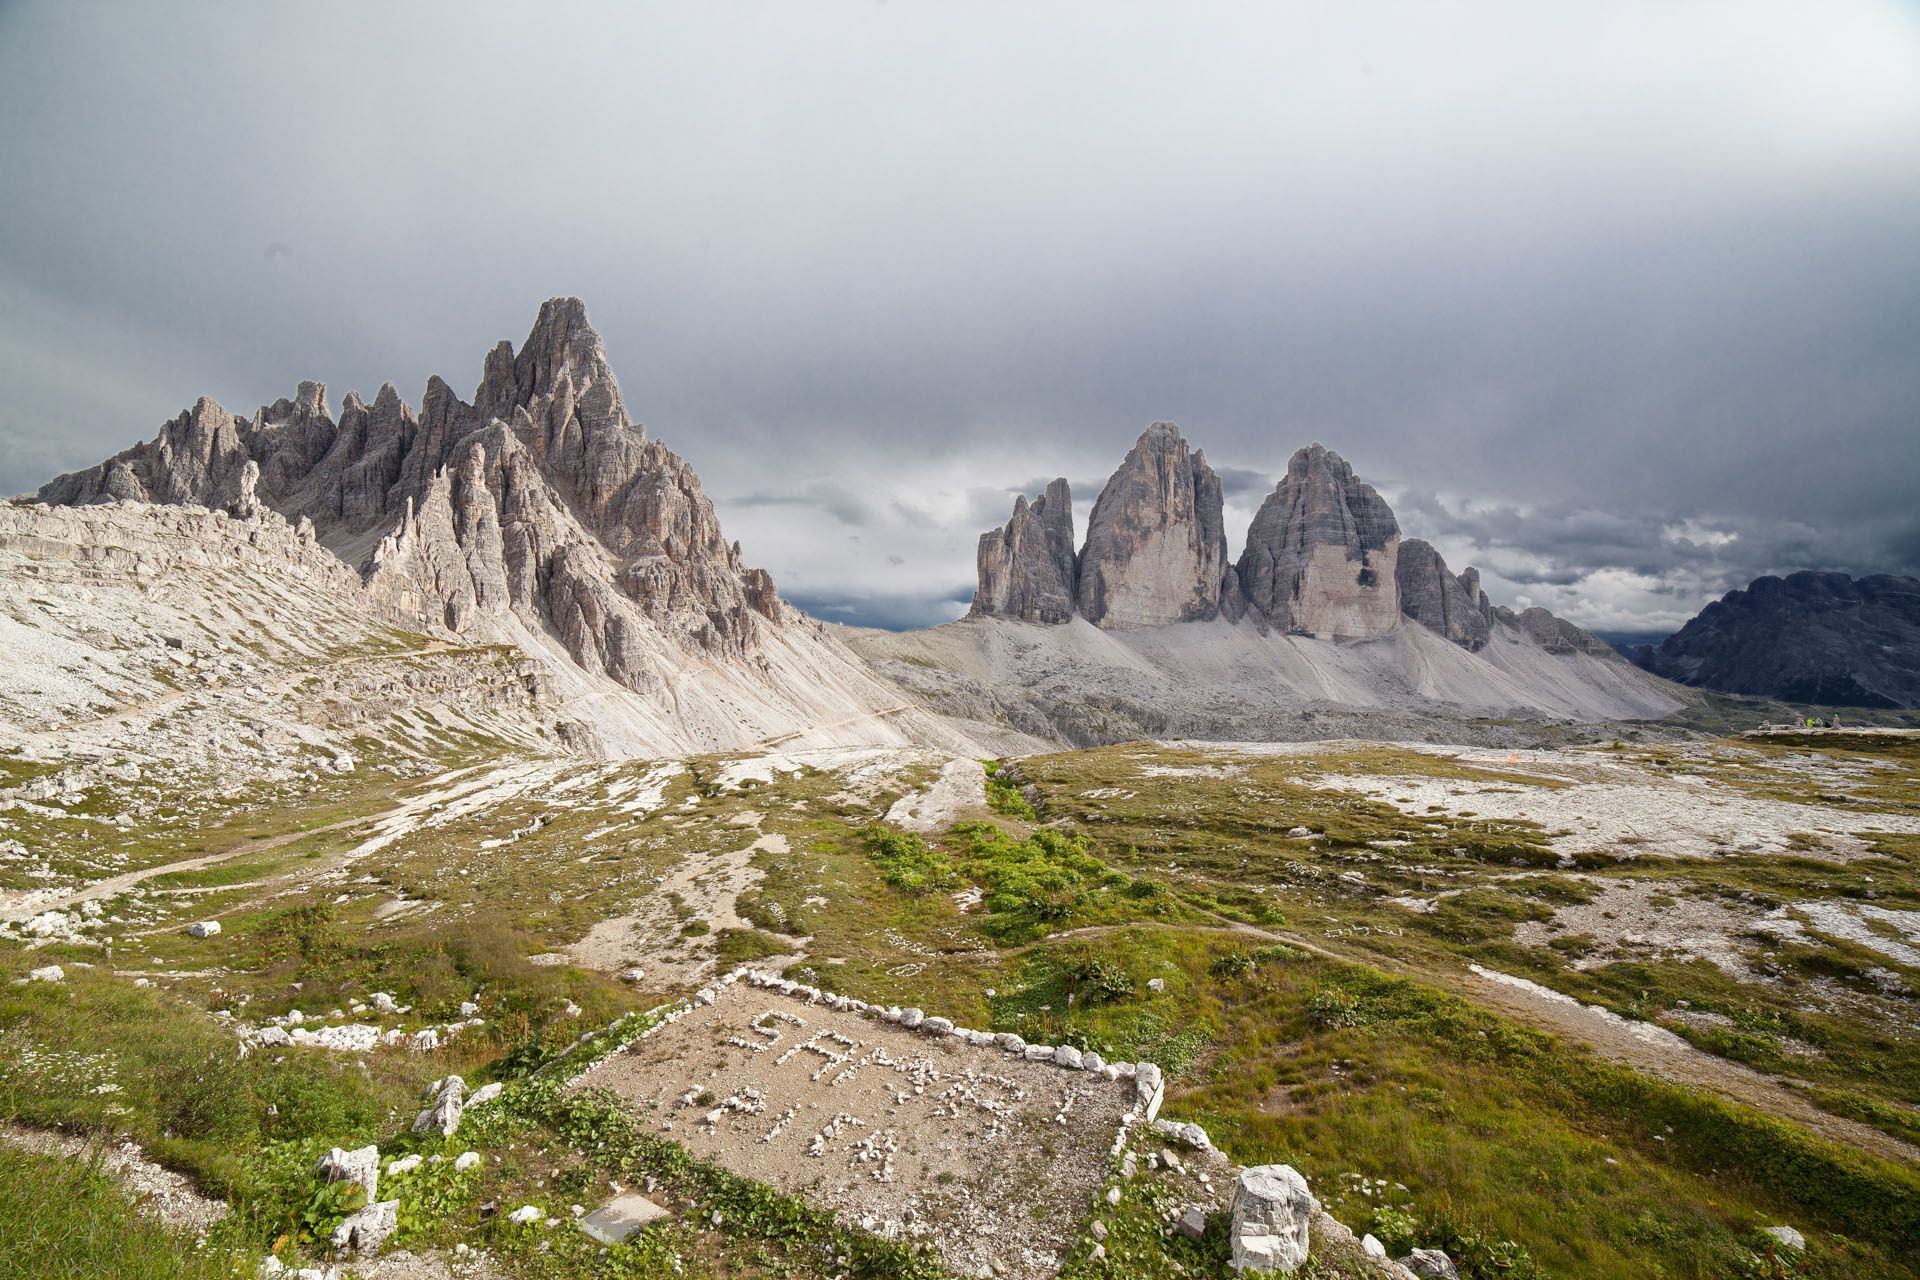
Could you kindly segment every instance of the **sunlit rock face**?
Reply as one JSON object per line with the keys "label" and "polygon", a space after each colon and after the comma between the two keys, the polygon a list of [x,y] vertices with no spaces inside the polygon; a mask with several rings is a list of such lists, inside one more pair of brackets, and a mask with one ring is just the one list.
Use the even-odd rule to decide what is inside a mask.
{"label": "sunlit rock face", "polygon": [[1225,585],[1229,574],[1219,480],[1199,450],[1191,452],[1176,426],[1155,422],[1139,439],[1101,493],[1090,516],[1086,544],[1080,556],[1076,611],[1090,622],[1107,629],[1127,629],[1214,618],[1222,613],[1238,616],[1238,591]]}
{"label": "sunlit rock face", "polygon": [[1286,475],[1256,514],[1236,571],[1250,611],[1277,629],[1335,638],[1364,638],[1387,634],[1399,625],[1401,609],[1396,574],[1400,530],[1390,508],[1372,487],[1359,481],[1343,458],[1317,443],[1292,455]]}
{"label": "sunlit rock face", "polygon": [[578,664],[641,691],[660,683],[657,656],[663,645],[731,658],[749,658],[782,610],[769,575],[742,565],[690,465],[629,420],[616,380],[580,299],[558,298],[545,302],[521,350],[503,341],[489,353],[471,405],[437,377],[430,379],[419,415],[387,383],[369,405],[350,392],[333,418],[321,383],[303,382],[296,393],[241,419],[204,398],[147,441],[89,470],[59,477],[41,489],[41,501],[70,505],[118,499],[211,506],[244,516],[260,503],[295,521],[309,519],[320,543],[360,570],[368,585],[461,632],[479,617],[512,614],[529,627],[557,635]]}

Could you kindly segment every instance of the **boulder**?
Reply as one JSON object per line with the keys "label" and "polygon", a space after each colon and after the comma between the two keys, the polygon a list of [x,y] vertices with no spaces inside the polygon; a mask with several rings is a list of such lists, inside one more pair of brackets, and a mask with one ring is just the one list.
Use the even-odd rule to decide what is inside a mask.
{"label": "boulder", "polygon": [[1264,1165],[1241,1170],[1233,1194],[1231,1231],[1232,1265],[1236,1271],[1291,1273],[1301,1267],[1308,1255],[1310,1225],[1320,1208],[1304,1177],[1289,1165]]}
{"label": "boulder", "polygon": [[64,970],[59,965],[53,965],[30,969],[28,976],[30,981],[37,982],[57,983],[64,980]]}
{"label": "boulder", "polygon": [[1791,1226],[1775,1225],[1764,1228],[1763,1232],[1784,1247],[1797,1252],[1805,1251],[1806,1245],[1803,1234]]}
{"label": "boulder", "polygon": [[187,931],[189,935],[197,939],[202,939],[220,934],[222,930],[221,924],[217,921],[204,921],[190,924]]}
{"label": "boulder", "polygon": [[1460,1280],[1459,1274],[1453,1262],[1444,1251],[1430,1248],[1417,1249],[1396,1261],[1421,1280]]}
{"label": "boulder", "polygon": [[378,1147],[372,1144],[350,1151],[336,1147],[331,1149],[316,1163],[314,1173],[327,1182],[353,1182],[362,1188],[370,1204],[376,1200],[380,1175]]}
{"label": "boulder", "polygon": [[398,1199],[369,1204],[349,1215],[338,1224],[331,1238],[331,1243],[336,1250],[342,1250],[365,1256],[377,1253],[384,1243],[397,1229]]}
{"label": "boulder", "polygon": [[462,1115],[465,1090],[464,1080],[459,1075],[451,1075],[438,1082],[430,1090],[432,1104],[417,1116],[412,1129],[415,1133],[437,1131],[444,1136],[450,1136],[458,1127]]}

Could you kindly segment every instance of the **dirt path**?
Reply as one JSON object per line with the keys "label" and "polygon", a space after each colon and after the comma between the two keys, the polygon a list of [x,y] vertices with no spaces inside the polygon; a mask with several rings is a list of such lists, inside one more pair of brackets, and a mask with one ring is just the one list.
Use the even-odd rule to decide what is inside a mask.
{"label": "dirt path", "polygon": [[[585,936],[560,951],[581,967],[611,972],[639,966],[650,984],[691,985],[717,965],[713,941],[722,930],[754,928],[738,914],[738,899],[761,881],[764,873],[753,864],[757,854],[786,855],[790,848],[784,834],[769,833],[736,850],[686,856],[628,913],[593,924]],[[774,971],[805,959],[804,947],[810,939],[799,938],[793,954],[766,957],[755,962]],[[691,938],[681,932],[689,919],[706,923],[707,931]],[[763,814],[740,814],[756,829]]]}
{"label": "dirt path", "polygon": [[1770,1115],[1791,1120],[1834,1141],[1900,1163],[1920,1166],[1920,1148],[1868,1125],[1827,1112],[1775,1078],[1700,1049],[1658,1024],[1635,1021],[1587,1006],[1559,992],[1472,965],[1452,986],[1476,1002],[1587,1046],[1600,1055],[1678,1083],[1705,1088]]}
{"label": "dirt path", "polygon": [[314,827],[241,842],[226,850],[162,864],[92,882],[67,890],[36,890],[10,898],[0,896],[0,921],[18,923],[46,911],[70,909],[86,902],[114,897],[152,878],[201,869],[245,856],[272,850],[315,836],[354,828],[371,828],[370,837],[321,865],[301,867],[301,875],[314,879],[344,867],[416,830],[465,817],[492,804],[524,795],[551,776],[554,766],[537,764],[502,767],[480,774],[475,766],[440,775],[416,794],[397,801],[388,809]]}
{"label": "dirt path", "polygon": [[37,890],[18,898],[0,900],[0,921],[17,924],[45,911],[66,909],[94,900],[109,898],[125,892],[151,878],[200,869],[250,854],[269,851],[309,837],[367,824],[382,815],[356,817],[309,829],[246,841],[227,850],[163,864],[89,883],[74,889],[58,891]]}
{"label": "dirt path", "polygon": [[766,750],[781,746],[807,735],[844,728],[855,724],[896,715],[917,709],[909,704],[896,705],[823,725],[813,725],[804,730],[799,730],[763,739],[746,750]]}
{"label": "dirt path", "polygon": [[934,783],[926,789],[901,798],[886,812],[885,821],[909,832],[931,832],[945,829],[969,811],[984,815],[986,811],[985,770],[981,762],[969,759],[956,759],[947,763]]}

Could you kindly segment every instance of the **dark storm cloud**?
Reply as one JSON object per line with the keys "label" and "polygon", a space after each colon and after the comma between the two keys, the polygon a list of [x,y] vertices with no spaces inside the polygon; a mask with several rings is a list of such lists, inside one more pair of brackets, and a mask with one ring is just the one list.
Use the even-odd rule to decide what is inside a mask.
{"label": "dark storm cloud", "polygon": [[1898,2],[1482,3],[1468,11],[1409,2],[1356,5],[705,5],[682,8],[404,6],[0,5],[0,490],[25,489],[140,438],[204,393],[243,413],[312,377],[367,393],[389,377],[416,403],[429,372],[470,389],[491,341],[522,335],[544,296],[585,296],[636,414],[698,467],[727,528],[794,598],[889,624],[955,616],[970,592],[975,538],[1055,475],[1074,476],[1077,522],[1144,425],[1173,419],[1222,475],[1234,541],[1295,447],[1322,440],[1398,502],[1403,526],[1488,569],[1498,588],[1600,626],[1686,615],[1744,574],[1816,565],[1913,571],[1920,566],[1920,236],[1920,21]]}
{"label": "dark storm cloud", "polygon": [[1276,479],[1267,473],[1238,467],[1211,464],[1220,479],[1223,497],[1226,501],[1247,500],[1257,505],[1276,485]]}

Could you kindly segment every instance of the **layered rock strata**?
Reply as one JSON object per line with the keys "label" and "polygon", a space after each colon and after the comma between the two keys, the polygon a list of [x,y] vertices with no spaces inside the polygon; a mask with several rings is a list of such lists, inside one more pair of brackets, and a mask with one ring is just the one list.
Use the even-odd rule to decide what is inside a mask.
{"label": "layered rock strata", "polygon": [[1024,497],[1017,498],[1012,517],[1005,527],[981,535],[977,556],[979,585],[971,610],[976,614],[1009,617],[1025,621],[1054,624],[1068,621],[1073,615],[1078,575],[1075,550],[1070,488],[1065,478],[1056,478],[1030,506]]}
{"label": "layered rock strata", "polygon": [[1391,510],[1372,487],[1360,482],[1341,456],[1317,444],[1293,454],[1287,473],[1254,517],[1237,570],[1250,607],[1277,629],[1328,637],[1365,638],[1386,634],[1399,625],[1400,599],[1395,580],[1399,529]]}
{"label": "layered rock strata", "polygon": [[1160,421],[1143,433],[1099,496],[1089,520],[1086,544],[1079,556],[1076,612],[1098,626],[1121,629],[1209,619],[1225,612],[1238,616],[1238,592],[1224,586],[1229,575],[1220,483],[1201,451],[1191,452],[1175,425]]}

